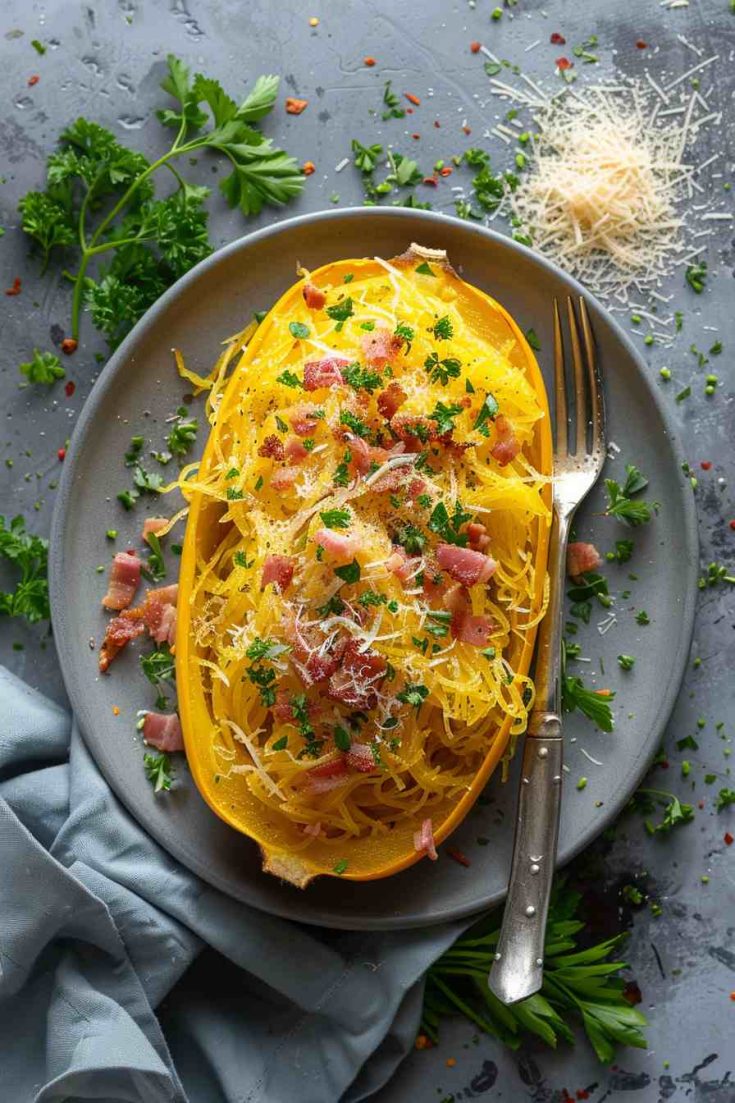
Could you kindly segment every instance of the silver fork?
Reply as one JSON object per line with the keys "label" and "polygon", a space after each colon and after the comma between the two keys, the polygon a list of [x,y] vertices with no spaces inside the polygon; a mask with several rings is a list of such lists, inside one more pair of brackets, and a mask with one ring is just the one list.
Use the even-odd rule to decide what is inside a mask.
{"label": "silver fork", "polygon": [[559,307],[554,300],[555,444],[553,462],[553,507],[548,566],[550,586],[548,609],[538,631],[535,672],[536,698],[529,720],[524,750],[509,889],[496,955],[488,980],[490,989],[504,1004],[511,1004],[537,992],[542,986],[544,937],[556,857],[562,786],[561,658],[564,590],[569,531],[576,509],[597,481],[603,466],[606,448],[604,403],[601,378],[595,356],[593,337],[585,301],[580,296],[581,339],[572,298],[567,298],[567,313],[570,338],[576,430],[576,448],[570,452],[567,398],[568,368],[566,364]]}

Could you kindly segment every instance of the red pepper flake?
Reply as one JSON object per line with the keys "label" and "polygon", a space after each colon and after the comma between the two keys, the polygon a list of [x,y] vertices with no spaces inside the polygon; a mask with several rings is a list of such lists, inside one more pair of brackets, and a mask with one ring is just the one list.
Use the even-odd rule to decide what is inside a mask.
{"label": "red pepper flake", "polygon": [[412,104],[415,106],[420,106],[421,102],[420,98],[415,95],[411,93],[404,93],[405,98]]}
{"label": "red pepper flake", "polygon": [[589,1091],[585,1089],[578,1089],[575,1094],[576,1094],[576,1099],[582,1101],[590,1099]]}
{"label": "red pepper flake", "polygon": [[462,129],[465,135],[470,135],[472,132],[470,127],[466,125],[465,124],[462,128]]}
{"label": "red pepper flake", "polygon": [[68,380],[65,385],[64,389],[67,397],[71,397],[75,394],[76,385],[74,381]]}
{"label": "red pepper flake", "polygon": [[410,107],[406,109],[406,114],[410,114],[410,115],[414,114],[414,109],[411,107]]}
{"label": "red pepper flake", "polygon": [[438,119],[434,121],[434,127],[438,129],[439,128],[441,127],[441,124],[439,120]]}
{"label": "red pepper flake", "polygon": [[32,87],[39,83],[41,77],[37,74],[33,74],[28,78],[27,85],[30,87]]}
{"label": "red pepper flake", "polygon": [[648,45],[643,39],[638,39],[635,44],[638,49],[647,49]]}
{"label": "red pepper flake", "polygon": [[62,447],[57,450],[57,458],[59,462],[63,462],[65,458],[66,454],[66,448]]}
{"label": "red pepper flake", "polygon": [[433,1044],[427,1035],[423,1034],[419,1034],[415,1041],[415,1048],[418,1050],[431,1049]]}
{"label": "red pepper flake", "polygon": [[566,38],[561,34],[557,32],[553,32],[550,36],[550,43],[556,45],[562,45],[566,44]]}
{"label": "red pepper flake", "polygon": [[565,71],[573,67],[573,63],[566,57],[562,56],[556,60],[556,67],[561,71]]}
{"label": "red pepper flake", "polygon": [[423,184],[428,185],[435,187],[439,184],[436,176],[428,176],[423,178]]}
{"label": "red pepper flake", "polygon": [[64,354],[71,355],[75,352],[78,346],[77,340],[73,338],[64,338],[61,343],[61,349]]}
{"label": "red pepper flake", "polygon": [[20,277],[15,277],[11,287],[6,289],[5,292],[6,296],[12,297],[21,294],[21,281]]}
{"label": "red pepper flake", "polygon": [[707,471],[711,469],[712,465],[711,461],[701,461],[700,466],[702,470]]}
{"label": "red pepper flake", "polygon": [[447,856],[451,858],[459,864],[465,867],[469,867],[471,864],[470,859],[456,847],[449,847],[446,851]]}
{"label": "red pepper flake", "polygon": [[410,136],[415,140],[419,140],[420,138],[420,133],[414,133]]}
{"label": "red pepper flake", "polygon": [[295,115],[301,115],[308,105],[309,100],[291,97],[287,97],[285,101],[285,108],[287,113]]}
{"label": "red pepper flake", "polygon": [[634,981],[630,981],[625,986],[622,992],[623,998],[632,1006],[642,1003],[642,995],[638,984]]}
{"label": "red pepper flake", "polygon": [[481,43],[478,41],[472,41],[470,44],[470,49],[471,53],[476,54],[480,51],[481,47]]}
{"label": "red pepper flake", "polygon": [[705,807],[705,801],[702,799],[698,801],[698,808],[702,811]]}
{"label": "red pepper flake", "polygon": [[115,705],[113,706],[112,707],[112,711],[113,715],[117,717],[118,716],[120,715],[120,710],[119,706]]}
{"label": "red pepper flake", "polygon": [[448,1057],[445,1062],[446,1067],[451,1068],[455,1067],[457,1063],[456,1058],[452,1057]]}
{"label": "red pepper flake", "polygon": [[735,1002],[735,991],[732,991],[730,994],[730,1000]]}
{"label": "red pepper flake", "polygon": [[733,530],[735,530],[735,519],[731,519],[729,523],[729,527]]}
{"label": "red pepper flake", "polygon": [[309,176],[313,174],[316,170],[315,164],[311,161],[305,161],[302,167],[302,171],[305,176]]}
{"label": "red pepper flake", "polygon": [[730,832],[726,832],[723,837],[724,845],[731,846],[735,840],[735,838]]}
{"label": "red pepper flake", "polygon": [[363,64],[367,67],[374,67],[376,63],[376,59],[371,56],[366,56],[363,60]]}
{"label": "red pepper flake", "polygon": [[453,170],[452,166],[446,165],[440,169],[440,174],[442,177],[446,177],[452,174]]}

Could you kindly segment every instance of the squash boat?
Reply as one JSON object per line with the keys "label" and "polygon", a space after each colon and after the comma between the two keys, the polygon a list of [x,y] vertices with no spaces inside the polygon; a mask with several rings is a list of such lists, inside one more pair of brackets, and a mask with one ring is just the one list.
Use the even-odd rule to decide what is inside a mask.
{"label": "squash boat", "polygon": [[360,881],[389,876],[428,854],[459,824],[525,725],[534,690],[528,674],[537,623],[543,615],[550,506],[551,446],[547,402],[539,367],[518,325],[496,301],[458,278],[443,252],[413,246],[400,258],[340,260],[299,277],[254,331],[232,339],[209,381],[211,432],[201,464],[183,484],[190,506],[180,577],[176,658],[180,713],[189,765],[202,795],[219,817],[260,844],[266,870],[301,887],[322,873]]}

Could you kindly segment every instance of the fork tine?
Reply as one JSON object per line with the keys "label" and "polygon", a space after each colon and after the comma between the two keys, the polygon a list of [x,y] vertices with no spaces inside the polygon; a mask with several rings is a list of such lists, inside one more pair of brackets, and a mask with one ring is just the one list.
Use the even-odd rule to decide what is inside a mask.
{"label": "fork tine", "polygon": [[579,338],[579,333],[572,299],[568,296],[567,303],[568,322],[570,333],[574,371],[576,403],[576,456],[582,456],[586,451],[588,412],[585,389],[584,368]]}
{"label": "fork tine", "polygon": [[563,340],[558,302],[554,298],[554,367],[556,422],[556,450],[558,454],[565,455],[568,450],[568,443],[567,439],[568,429]]}
{"label": "fork tine", "polygon": [[579,309],[582,325],[584,346],[588,370],[589,387],[591,396],[593,436],[592,445],[595,452],[600,451],[605,432],[605,417],[602,390],[602,383],[595,355],[594,342],[589,316],[585,300],[580,295],[579,304]]}

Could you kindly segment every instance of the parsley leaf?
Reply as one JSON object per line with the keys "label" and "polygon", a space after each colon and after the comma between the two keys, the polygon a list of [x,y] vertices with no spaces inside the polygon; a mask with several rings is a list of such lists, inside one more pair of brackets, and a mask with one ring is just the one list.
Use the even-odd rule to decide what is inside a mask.
{"label": "parsley leaf", "polygon": [[397,543],[404,547],[405,551],[410,556],[421,555],[427,543],[427,538],[422,531],[412,524],[408,523],[398,530],[395,539]]}
{"label": "parsley leaf", "polygon": [[735,804],[735,789],[731,788],[721,788],[715,800],[715,808],[718,813],[731,805]]}
{"label": "parsley leaf", "polygon": [[153,786],[155,794],[161,791],[170,791],[172,782],[172,773],[170,757],[167,753],[163,752],[157,754],[145,753],[143,760],[146,776]]}
{"label": "parsley leaf", "polygon": [[432,329],[434,336],[437,340],[447,340],[453,338],[454,332],[453,323],[447,314],[438,319]]}
{"label": "parsley leaf", "polygon": [[423,702],[429,695],[429,689],[424,685],[420,683],[412,684],[407,682],[404,689],[396,695],[398,700],[414,707],[418,710]]}
{"label": "parsley leaf", "polygon": [[345,529],[349,528],[351,521],[351,515],[349,509],[337,508],[321,512],[320,517],[322,521],[328,528],[335,529]]}
{"label": "parsley leaf", "polygon": [[371,394],[377,389],[382,386],[382,377],[380,373],[367,367],[363,368],[359,363],[353,363],[345,367],[340,369],[343,378],[345,382],[356,390],[362,389]]}
{"label": "parsley leaf", "polygon": [[448,383],[450,378],[459,378],[461,367],[461,362],[455,358],[447,358],[440,360],[436,351],[432,351],[425,360],[424,365],[425,370],[429,373],[429,378],[432,383],[440,383],[445,387]]}
{"label": "parsley leaf", "polygon": [[286,369],[276,377],[276,381],[292,389],[303,389],[304,385],[303,381],[294,373],[287,369]]}
{"label": "parsley leaf", "polygon": [[31,361],[19,364],[19,372],[26,376],[29,382],[33,384],[51,384],[60,379],[65,378],[65,371],[59,359],[55,354],[48,352],[41,352],[36,348],[33,353]]}
{"label": "parsley leaf", "polygon": [[439,401],[435,405],[433,412],[428,415],[430,419],[437,422],[437,431],[439,436],[451,433],[455,429],[454,419],[463,412],[464,408],[462,405],[451,403],[447,405]]}
{"label": "parsley leaf", "polygon": [[304,339],[310,337],[310,329],[308,325],[297,321],[293,321],[289,323],[289,330],[292,336],[297,339]]}
{"label": "parsley leaf", "polygon": [[406,354],[410,353],[412,344],[415,337],[415,332],[412,327],[404,323],[400,323],[395,327],[394,335],[399,338],[405,343],[405,350]]}
{"label": "parsley leaf", "polygon": [[638,493],[648,485],[648,481],[635,466],[628,464],[626,468],[626,478],[622,488],[616,480],[610,479],[605,479],[605,485],[608,496],[607,515],[615,517],[634,527],[650,521],[658,508],[658,503],[639,500],[633,500],[631,496]]}
{"label": "parsley leaf", "polygon": [[386,108],[382,115],[382,119],[386,121],[391,118],[401,119],[405,117],[406,111],[401,106],[401,102],[397,94],[392,91],[392,83],[389,79],[385,84],[383,96],[383,102]]}
{"label": "parsley leaf", "polygon": [[339,302],[331,306],[326,308],[326,314],[333,320],[337,322],[336,329],[339,332],[343,328],[345,321],[354,315],[354,307],[352,298],[349,296]]}
{"label": "parsley leaf", "polygon": [[488,392],[475,421],[473,428],[477,430],[482,428],[488,420],[494,420],[499,410],[499,405],[496,398],[492,393]]}
{"label": "parsley leaf", "polygon": [[685,278],[687,283],[695,293],[700,294],[703,292],[707,276],[707,263],[703,261],[688,266],[685,272]]}
{"label": "parsley leaf", "polygon": [[350,584],[358,582],[361,576],[361,569],[357,560],[353,559],[352,563],[334,568],[334,573],[346,583]]}
{"label": "parsley leaf", "polygon": [[358,170],[365,174],[369,174],[373,172],[379,159],[383,153],[383,146],[377,143],[367,147],[363,145],[357,140],[353,139],[351,145],[353,156],[353,163]]}
{"label": "parsley leaf", "polygon": [[175,666],[173,657],[167,644],[162,644],[156,650],[140,656],[141,671],[157,691],[156,707],[162,709],[166,708],[168,702],[164,691],[165,687],[172,687],[175,682]]}
{"label": "parsley leaf", "polygon": [[185,420],[179,418],[173,426],[166,439],[168,448],[173,455],[185,455],[193,446],[199,426],[196,418]]}
{"label": "parsley leaf", "polygon": [[340,423],[346,426],[359,437],[368,438],[370,434],[370,430],[367,424],[357,415],[347,410],[343,410],[340,414]]}
{"label": "parsley leaf", "polygon": [[48,541],[26,531],[24,518],[18,515],[7,524],[5,516],[0,515],[0,557],[11,563],[20,574],[20,578],[13,589],[7,592],[0,592],[0,616],[25,617],[30,624],[50,617],[49,595],[47,577]]}

